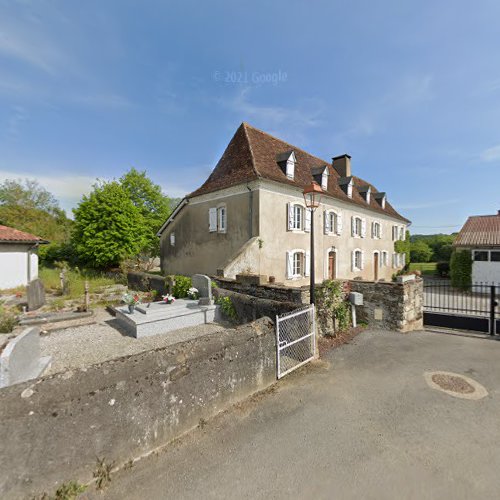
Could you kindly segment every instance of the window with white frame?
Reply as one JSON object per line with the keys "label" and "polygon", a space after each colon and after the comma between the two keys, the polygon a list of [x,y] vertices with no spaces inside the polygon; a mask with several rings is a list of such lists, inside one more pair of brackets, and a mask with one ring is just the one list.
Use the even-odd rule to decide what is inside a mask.
{"label": "window with white frame", "polygon": [[363,251],[359,249],[355,249],[352,253],[352,271],[359,271],[363,269],[364,267],[364,256]]}
{"label": "window with white frame", "polygon": [[398,239],[398,226],[392,226],[392,240],[395,241]]}
{"label": "window with white frame", "polygon": [[227,224],[226,206],[222,206],[218,207],[217,211],[218,219],[218,231],[221,232],[226,232]]}
{"label": "window with white frame", "polygon": [[364,238],[366,234],[366,220],[357,216],[353,216],[351,220],[352,222],[352,235],[353,237],[357,237]]}
{"label": "window with white frame", "polygon": [[287,252],[287,279],[294,279],[309,275],[309,269],[310,263],[309,252],[305,251],[301,249],[298,249]]}
{"label": "window with white frame", "polygon": [[170,234],[170,244],[171,246],[175,246],[175,233],[173,232],[171,233]]}
{"label": "window with white frame", "polygon": [[330,211],[328,215],[330,231],[331,232],[336,234],[338,229],[337,228],[338,217],[336,213],[332,211]]}
{"label": "window with white frame", "polygon": [[292,229],[297,230],[301,230],[303,227],[304,209],[302,206],[298,205],[293,205],[293,216]]}
{"label": "window with white frame", "polygon": [[405,239],[405,229],[404,227],[400,227],[399,230],[399,239],[402,241],[406,240]]}
{"label": "window with white frame", "polygon": [[309,232],[311,224],[311,212],[302,205],[298,203],[288,203],[288,230],[293,231],[304,231]]}
{"label": "window with white frame", "polygon": [[381,237],[381,225],[378,221],[374,221],[372,224],[372,238],[376,239],[380,239]]}
{"label": "window with white frame", "polygon": [[388,252],[386,251],[382,251],[381,258],[381,265],[384,266],[388,266]]}
{"label": "window with white frame", "polygon": [[333,210],[326,210],[324,213],[324,230],[325,234],[333,234],[340,235],[342,231],[342,214]]}
{"label": "window with white frame", "polygon": [[297,252],[293,254],[292,272],[293,276],[302,276],[303,274],[304,260],[304,256],[301,252]]}

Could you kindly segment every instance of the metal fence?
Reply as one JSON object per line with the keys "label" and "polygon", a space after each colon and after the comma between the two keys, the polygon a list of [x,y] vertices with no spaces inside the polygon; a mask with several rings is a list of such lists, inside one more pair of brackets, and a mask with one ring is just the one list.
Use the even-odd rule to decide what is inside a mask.
{"label": "metal fence", "polygon": [[277,375],[278,379],[303,365],[313,359],[315,355],[316,344],[315,325],[315,312],[314,305],[312,305],[276,317],[277,355]]}
{"label": "metal fence", "polygon": [[475,283],[463,290],[452,287],[449,282],[432,282],[424,284],[424,323],[435,326],[446,326],[487,332],[493,335],[500,332],[500,313],[498,309],[498,302],[500,294],[500,286],[495,284]]}

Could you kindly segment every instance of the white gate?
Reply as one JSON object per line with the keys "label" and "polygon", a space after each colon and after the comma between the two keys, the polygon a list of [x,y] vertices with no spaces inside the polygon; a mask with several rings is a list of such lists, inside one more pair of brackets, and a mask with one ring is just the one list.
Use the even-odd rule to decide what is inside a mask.
{"label": "white gate", "polygon": [[315,314],[314,305],[312,305],[276,317],[277,355],[277,375],[278,379],[294,370],[313,359],[315,355],[316,342],[315,327]]}

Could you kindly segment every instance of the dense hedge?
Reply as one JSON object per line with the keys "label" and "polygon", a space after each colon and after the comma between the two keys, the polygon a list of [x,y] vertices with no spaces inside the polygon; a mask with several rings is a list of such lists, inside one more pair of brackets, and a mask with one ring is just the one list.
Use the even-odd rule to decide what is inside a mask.
{"label": "dense hedge", "polygon": [[450,263],[450,274],[452,286],[463,289],[467,289],[470,287],[472,280],[472,259],[471,252],[467,250],[458,250],[453,252]]}

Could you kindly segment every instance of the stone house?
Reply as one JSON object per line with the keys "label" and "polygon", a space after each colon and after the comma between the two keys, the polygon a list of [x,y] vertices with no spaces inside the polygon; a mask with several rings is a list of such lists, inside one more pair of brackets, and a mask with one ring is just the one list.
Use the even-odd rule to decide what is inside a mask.
{"label": "stone house", "polygon": [[38,261],[37,248],[41,244],[48,242],[36,236],[7,226],[0,225],[0,289],[5,289],[14,288],[20,286],[25,286],[31,281],[38,277]]}
{"label": "stone house", "polygon": [[500,209],[496,215],[474,216],[469,217],[457,236],[454,242],[454,247],[458,249],[466,249],[471,251],[473,260],[472,269],[472,283],[500,283]]}
{"label": "stone house", "polygon": [[[368,280],[388,280],[405,265],[404,254],[395,254],[394,241],[404,238],[409,221],[398,213],[390,204],[385,193],[377,191],[374,186],[352,174],[350,156],[345,154],[336,157],[329,163],[243,122],[236,132],[212,173],[201,187],[184,198],[158,232],[161,248],[161,267],[165,273],[190,275],[196,273],[233,277],[237,274],[246,273],[274,276],[276,281],[295,286],[307,284],[309,280],[309,258],[311,217],[314,217],[315,241],[315,275],[318,282],[328,278],[352,279],[358,277]],[[323,190],[321,206],[312,213],[304,205],[303,188],[315,180]]]}

